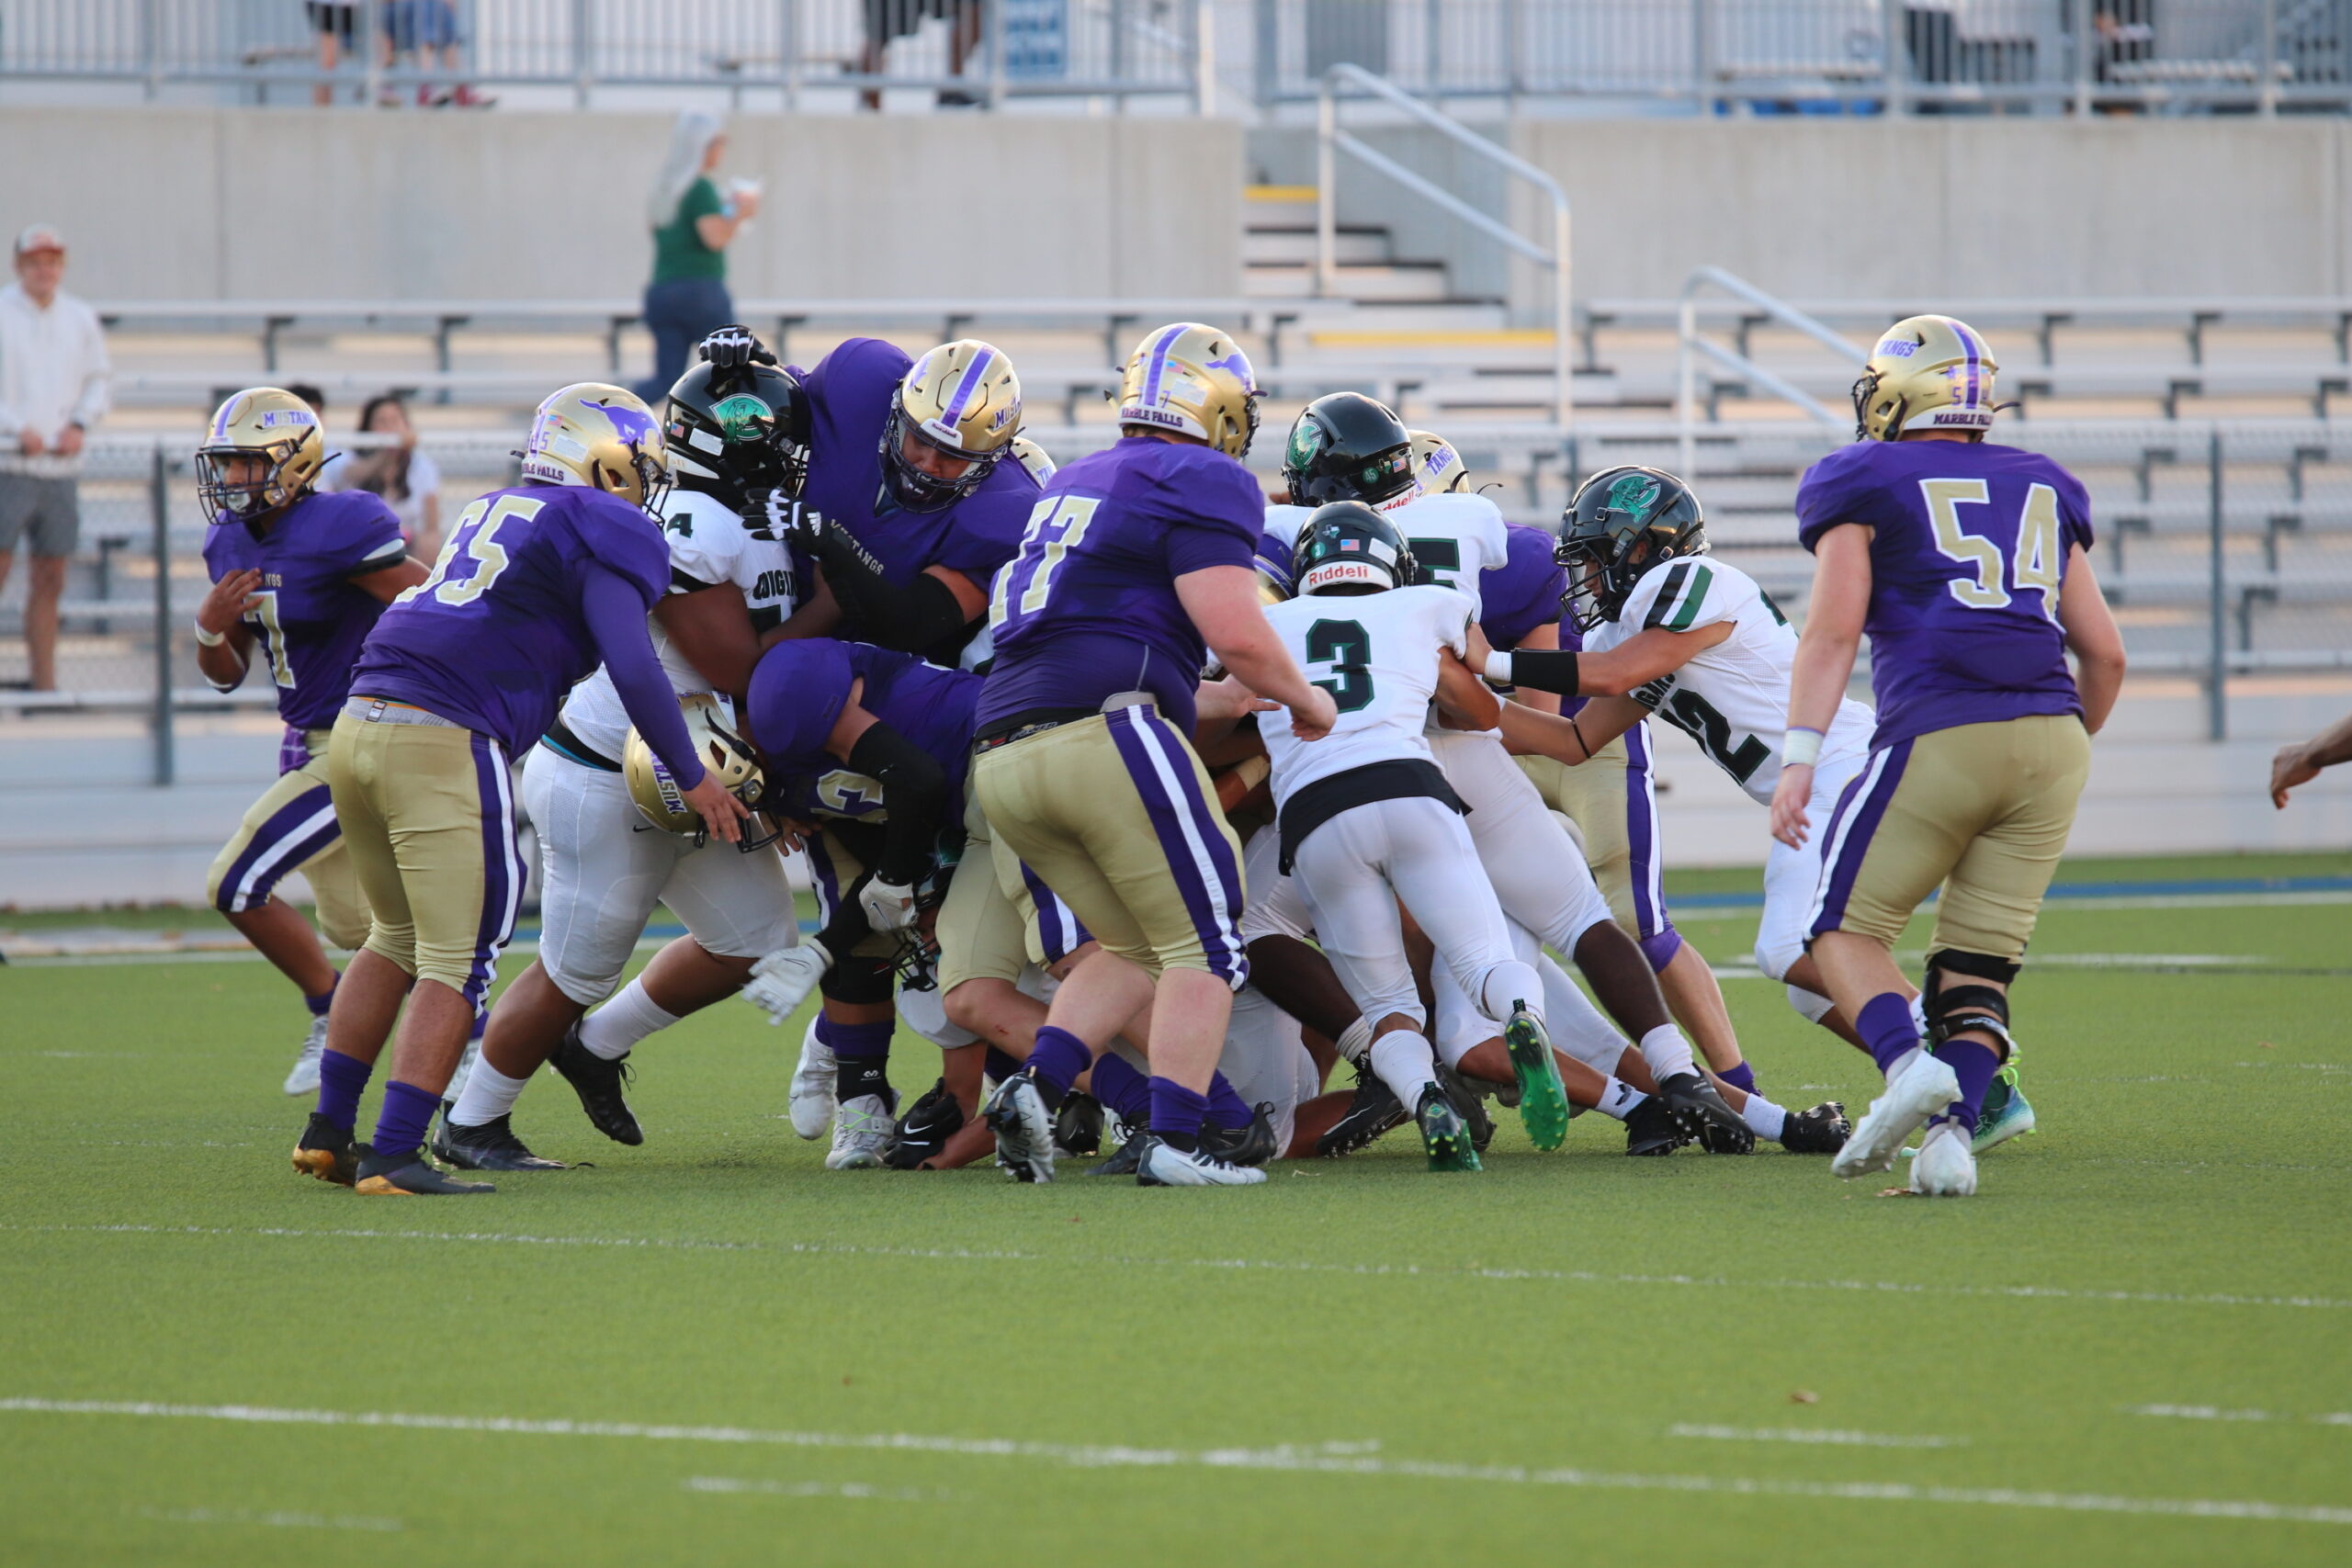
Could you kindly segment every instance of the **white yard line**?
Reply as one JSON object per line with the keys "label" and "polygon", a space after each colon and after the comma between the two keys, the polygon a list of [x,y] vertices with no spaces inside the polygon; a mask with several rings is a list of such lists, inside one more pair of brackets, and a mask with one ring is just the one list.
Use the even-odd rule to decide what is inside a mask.
{"label": "white yard line", "polygon": [[2168,1404],[2152,1404],[2124,1407],[2124,1413],[2143,1416],[2188,1419],[2230,1423],[2300,1422],[2317,1425],[2352,1427],[2352,1413],[2334,1412],[2301,1416],[2253,1409],[2230,1409],[2219,1406]]}
{"label": "white yard line", "polygon": [[2352,1507],[2285,1504],[2267,1501],[2122,1496],[2007,1488],[1966,1488],[1871,1482],[1818,1482],[1698,1474],[1651,1474],[1406,1459],[1297,1445],[1204,1450],[1148,1449],[899,1433],[849,1434],[722,1427],[134,1402],[74,1401],[17,1397],[0,1400],[0,1412],[278,1425],[365,1427],[839,1450],[1041,1461],[1072,1467],[1232,1470],[1532,1486],[1784,1496],[1848,1501],[1929,1503],[1995,1507],[2352,1526]]}
{"label": "white yard line", "polygon": [[175,1226],[149,1224],[23,1225],[0,1224],[0,1233],[185,1235],[242,1235],[304,1239],[343,1239],[501,1246],[744,1252],[1059,1265],[1086,1269],[1112,1266],[1284,1272],[1453,1280],[1559,1282],[1653,1287],[1805,1291],[2136,1304],[2352,1310],[2352,1300],[2316,1296],[2160,1292],[2034,1285],[1971,1285],[1835,1280],[1736,1279],[1720,1276],[1615,1273],[1590,1270],[1336,1263],[1294,1260],[1050,1254],[994,1249],[901,1247],[783,1241],[535,1235],[517,1233],[447,1233],[334,1228]]}
{"label": "white yard line", "polygon": [[274,1527],[397,1532],[405,1529],[402,1520],[376,1517],[324,1515],[295,1511],[196,1508],[190,1509],[148,1508],[139,1510],[141,1517],[166,1522],[246,1525]]}
{"label": "white yard line", "polygon": [[1926,1435],[1881,1434],[1842,1429],[1791,1427],[1778,1428],[1743,1428],[1725,1426],[1684,1423],[1668,1427],[1668,1437],[1738,1441],[1782,1442],[1801,1444],[1908,1449],[1937,1449],[1966,1445],[1970,1438]]}
{"label": "white yard line", "polygon": [[777,1480],[696,1476],[683,1482],[683,1490],[704,1494],[744,1494],[793,1497],[817,1497],[902,1502],[949,1502],[961,1500],[959,1494],[912,1488],[887,1487],[862,1483],[786,1482]]}

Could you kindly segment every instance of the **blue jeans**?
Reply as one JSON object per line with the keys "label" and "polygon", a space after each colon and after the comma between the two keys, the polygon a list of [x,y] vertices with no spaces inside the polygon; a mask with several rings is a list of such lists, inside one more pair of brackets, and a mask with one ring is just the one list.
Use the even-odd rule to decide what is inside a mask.
{"label": "blue jeans", "polygon": [[648,284],[644,297],[643,318],[655,341],[653,376],[632,389],[656,409],[690,364],[694,345],[709,332],[734,320],[734,307],[724,282],[717,278],[679,278]]}

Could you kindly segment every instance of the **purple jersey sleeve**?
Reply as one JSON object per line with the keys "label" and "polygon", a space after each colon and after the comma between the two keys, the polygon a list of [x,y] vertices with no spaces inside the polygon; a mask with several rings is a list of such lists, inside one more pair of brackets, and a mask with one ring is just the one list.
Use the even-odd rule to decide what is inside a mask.
{"label": "purple jersey sleeve", "polygon": [[397,517],[380,497],[368,491],[338,491],[314,499],[336,502],[331,529],[325,531],[316,547],[322,568],[339,570],[345,576],[363,575],[395,565],[407,557],[407,544]]}
{"label": "purple jersey sleeve", "polygon": [[1566,572],[1554,558],[1554,537],[1548,531],[1521,525],[1510,525],[1507,529],[1508,550],[1504,565],[1479,573],[1480,626],[1495,649],[1507,650],[1517,647],[1534,628],[1559,620],[1561,600],[1566,591]]}
{"label": "purple jersey sleeve", "polygon": [[1251,567],[1263,530],[1264,502],[1254,478],[1236,462],[1218,466],[1186,466],[1181,478],[1164,482],[1156,499],[1168,521],[1163,557],[1171,577],[1216,566]]}
{"label": "purple jersey sleeve", "polygon": [[1806,471],[1800,484],[1795,502],[1800,541],[1808,551],[1815,549],[1823,535],[1844,523],[1878,526],[1883,497],[1882,484],[1867,464],[1872,446],[1858,442],[1832,452]]}
{"label": "purple jersey sleeve", "polygon": [[848,703],[855,675],[846,646],[836,640],[820,638],[780,641],[765,652],[756,665],[747,694],[747,717],[754,744],[786,772],[817,772],[832,765],[825,750],[826,740]]}

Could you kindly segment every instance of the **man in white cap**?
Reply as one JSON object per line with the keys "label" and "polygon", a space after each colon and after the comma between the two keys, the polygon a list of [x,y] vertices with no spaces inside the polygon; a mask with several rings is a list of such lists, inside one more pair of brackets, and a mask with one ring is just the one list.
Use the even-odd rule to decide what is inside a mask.
{"label": "man in white cap", "polygon": [[17,282],[0,289],[0,587],[6,584],[20,538],[28,539],[32,558],[25,626],[32,690],[55,690],[58,604],[80,525],[76,480],[85,432],[107,412],[108,361],[100,321],[87,304],[60,288],[65,260],[64,243],[55,228],[38,223],[22,230],[13,243]]}

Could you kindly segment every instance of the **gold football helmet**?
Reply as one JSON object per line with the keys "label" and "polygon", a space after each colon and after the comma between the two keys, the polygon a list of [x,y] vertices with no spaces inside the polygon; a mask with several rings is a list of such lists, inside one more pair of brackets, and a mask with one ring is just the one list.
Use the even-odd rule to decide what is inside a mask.
{"label": "gold football helmet", "polygon": [[588,487],[610,491],[650,512],[657,507],[669,486],[666,448],[661,425],[643,400],[621,387],[601,383],[575,383],[549,395],[538,407],[526,446],[519,454],[521,477],[532,482]]}
{"label": "gold football helmet", "polygon": [[1159,328],[1147,336],[1125,363],[1119,397],[1119,423],[1193,435],[1238,460],[1247,454],[1259,424],[1258,388],[1252,366],[1239,346],[1227,335],[1201,323],[1179,322]]}
{"label": "gold football helmet", "polygon": [[[980,340],[965,339],[939,345],[917,359],[901,380],[883,441],[885,484],[899,505],[911,512],[933,512],[956,502],[983,482],[1017,435],[1023,416],[1019,379],[1003,352]],[[909,439],[930,451],[923,458],[910,458]]]}
{"label": "gold football helmet", "polygon": [[1853,389],[1858,437],[1891,442],[1914,430],[1950,429],[1969,433],[1971,440],[1982,440],[1998,409],[1994,394],[1997,365],[1987,343],[1975,330],[1952,317],[1921,314],[1898,321],[1883,333]]}
{"label": "gold football helmet", "polygon": [[217,521],[223,513],[250,522],[293,502],[311,489],[324,463],[325,452],[317,414],[292,393],[277,388],[259,387],[235,392],[217,409],[195,459],[199,496],[209,518]]}
{"label": "gold football helmet", "polygon": [[1471,489],[1467,469],[1458,451],[1444,438],[1426,431],[1411,430],[1411,461],[1421,493],[1431,494],[1467,491]]}
{"label": "gold football helmet", "polygon": [[[752,746],[730,727],[728,710],[710,693],[683,694],[677,698],[695,750],[713,776],[748,807],[755,806],[764,788],[763,776]],[[642,816],[657,829],[700,840],[707,829],[699,814],[684,801],[684,793],[634,726],[623,745],[623,771],[629,795]],[[746,832],[743,848],[756,848],[752,833]],[[772,835],[757,844],[772,841]]]}
{"label": "gold football helmet", "polygon": [[1041,446],[1026,435],[1016,435],[1010,447],[1012,455],[1041,487],[1057,472],[1057,466]]}

